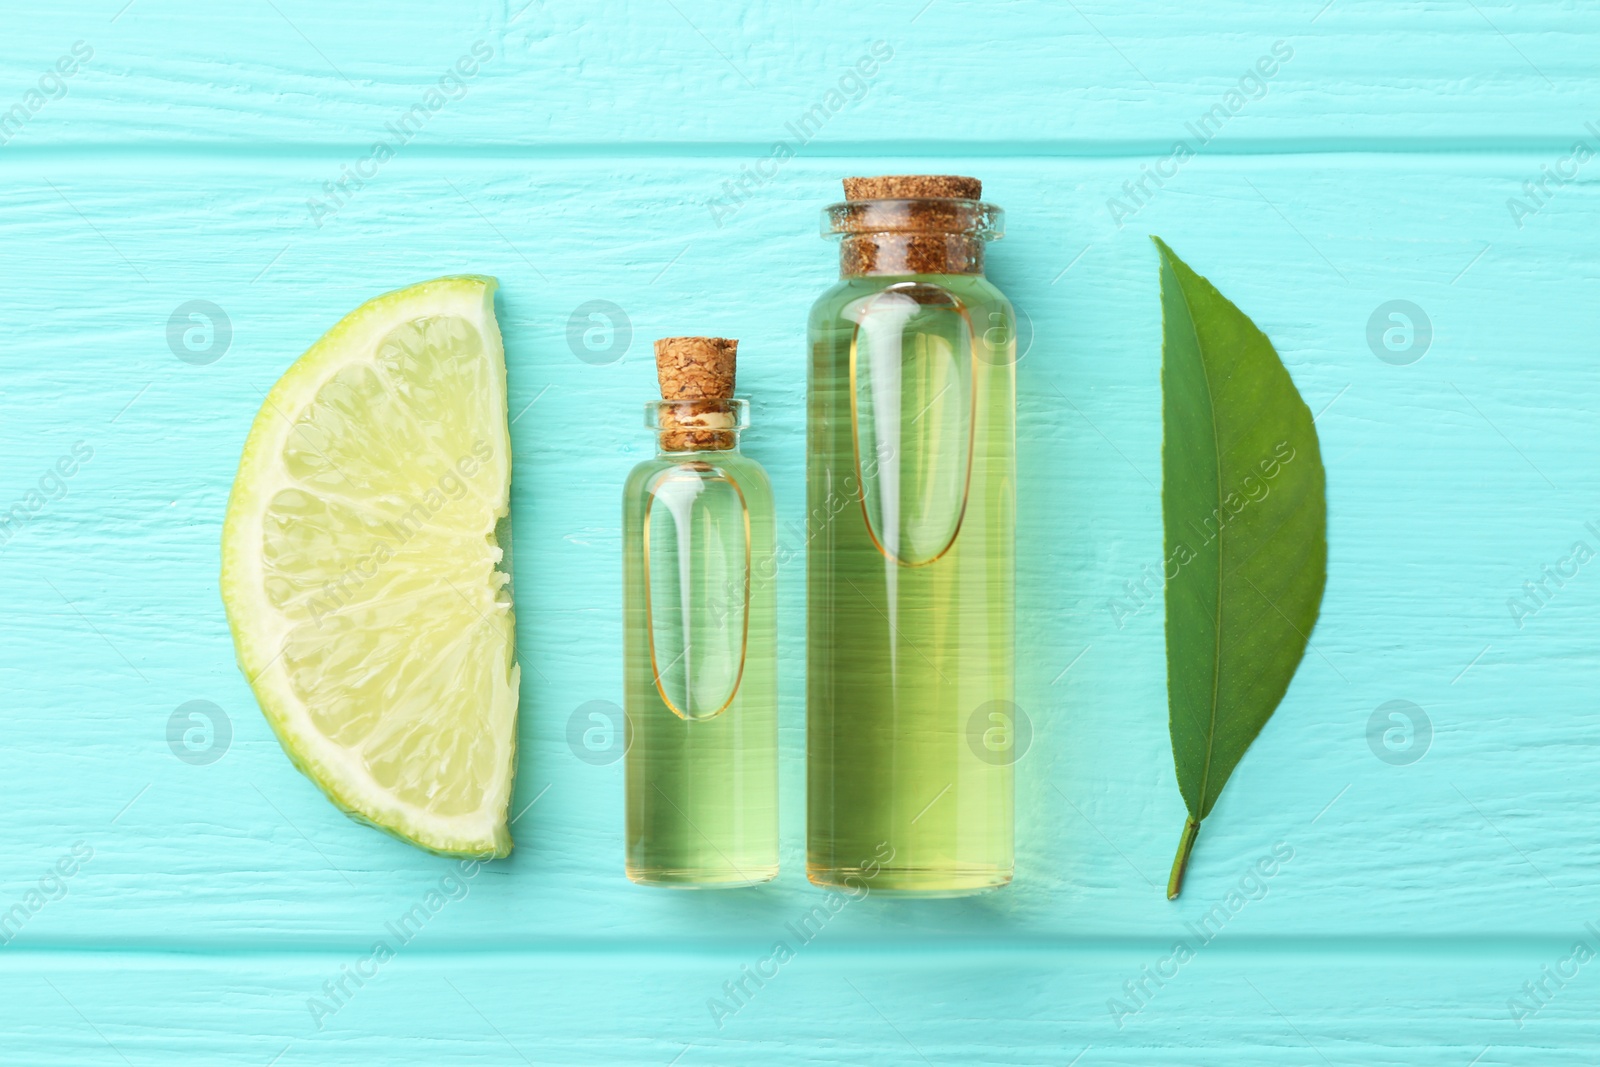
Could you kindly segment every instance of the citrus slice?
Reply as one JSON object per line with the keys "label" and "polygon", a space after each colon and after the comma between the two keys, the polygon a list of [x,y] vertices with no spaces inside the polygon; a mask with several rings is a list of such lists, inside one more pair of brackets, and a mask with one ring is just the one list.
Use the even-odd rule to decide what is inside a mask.
{"label": "citrus slice", "polygon": [[512,848],[506,818],[512,782],[519,675],[514,652],[514,620],[494,528],[509,511],[510,456],[503,349],[493,310],[494,278],[440,278],[381,296],[351,312],[292,365],[267,396],[247,438],[223,530],[221,589],[239,662],[288,757],[346,813],[434,852],[469,856],[504,856]]}

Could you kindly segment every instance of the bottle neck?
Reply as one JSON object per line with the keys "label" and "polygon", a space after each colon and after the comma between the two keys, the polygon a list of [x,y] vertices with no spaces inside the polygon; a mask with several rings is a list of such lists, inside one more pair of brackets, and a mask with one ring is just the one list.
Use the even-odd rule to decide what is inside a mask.
{"label": "bottle neck", "polygon": [[748,426],[748,404],[744,399],[680,399],[655,401],[646,406],[646,424],[656,433],[658,454],[664,456],[687,456],[701,453],[738,451],[740,431]]}
{"label": "bottle neck", "polygon": [[664,458],[691,458],[697,455],[712,453],[736,453],[740,452],[739,439],[740,435],[738,430],[662,430],[657,433],[657,455]]}
{"label": "bottle neck", "polygon": [[984,239],[969,234],[949,233],[872,233],[850,235],[842,239],[840,247],[840,278],[891,275],[917,275],[944,274],[981,276],[984,272]]}
{"label": "bottle neck", "polygon": [[824,209],[822,228],[824,235],[840,239],[840,273],[843,278],[890,275],[983,275],[985,243],[1003,235],[1003,211],[994,205],[975,200],[931,197],[849,200]]}

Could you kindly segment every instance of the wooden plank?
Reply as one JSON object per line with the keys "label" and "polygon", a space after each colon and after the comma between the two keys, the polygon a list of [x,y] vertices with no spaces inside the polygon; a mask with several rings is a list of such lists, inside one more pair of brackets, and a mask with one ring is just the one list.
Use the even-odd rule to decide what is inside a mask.
{"label": "wooden plank", "polygon": [[[1563,149],[1594,119],[1597,78],[1590,41],[1597,15],[1579,5],[1397,5],[1379,0],[1309,0],[1291,5],[1245,0],[1203,7],[1134,7],[1105,0],[1069,5],[934,0],[708,9],[641,0],[604,6],[496,4],[470,10],[412,0],[387,5],[378,19],[366,8],[283,0],[227,10],[196,4],[107,4],[110,13],[68,9],[30,11],[11,20],[0,72],[2,111],[23,102],[32,109],[6,151],[118,145],[225,146],[226,151],[273,156],[285,145],[335,144],[364,150],[420,104],[406,153],[461,144],[543,149],[562,144],[608,154],[633,144],[672,154],[710,143],[742,146],[753,161],[810,114],[806,153],[837,145],[868,153],[883,142],[943,147],[958,143],[1082,152],[1130,143],[1164,153],[1208,113],[1223,144],[1437,147],[1491,138]],[[93,56],[58,85],[55,64],[79,41]],[[447,80],[462,59],[471,76]],[[892,57],[874,66],[873,44]]]}
{"label": "wooden plank", "polygon": [[[8,990],[7,1053],[21,1061],[63,1058],[84,1065],[170,1063],[175,1059],[242,1064],[627,1063],[848,1065],[862,1062],[1120,1065],[1358,1063],[1387,1067],[1433,1062],[1515,1067],[1589,1064],[1597,1037],[1591,961],[1559,984],[1543,977],[1569,957],[1571,946],[1559,942],[1467,957],[1452,951],[1417,955],[1407,945],[1324,955],[1303,951],[1242,954],[1201,944],[1180,964],[1171,946],[1160,943],[1063,957],[950,952],[887,959],[830,943],[831,928],[804,942],[779,926],[733,951],[684,955],[565,953],[539,958],[499,954],[442,954],[404,944],[382,961],[368,948],[356,953],[212,956],[0,955]],[[1550,992],[1525,1016],[1509,1005],[1542,979]]]}

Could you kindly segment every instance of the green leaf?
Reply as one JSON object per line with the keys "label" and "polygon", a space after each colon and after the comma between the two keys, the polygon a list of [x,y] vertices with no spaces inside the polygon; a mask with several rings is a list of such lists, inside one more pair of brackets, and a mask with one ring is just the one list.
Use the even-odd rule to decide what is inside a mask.
{"label": "green leaf", "polygon": [[1169,722],[1178,784],[1189,813],[1168,887],[1169,899],[1177,896],[1200,823],[1211,811],[1234,768],[1275,710],[1301,661],[1318,614],[1327,575],[1325,474],[1312,416],[1270,342],[1248,317],[1155,237],[1159,251],[1164,328],[1163,391],[1163,505]]}

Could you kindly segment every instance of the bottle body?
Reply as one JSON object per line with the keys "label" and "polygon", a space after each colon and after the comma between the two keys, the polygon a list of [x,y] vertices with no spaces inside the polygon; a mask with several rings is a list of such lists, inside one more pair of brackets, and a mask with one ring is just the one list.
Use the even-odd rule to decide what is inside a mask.
{"label": "bottle body", "polygon": [[765,882],[778,873],[775,597],[771,576],[774,536],[772,493],[764,470],[736,449],[664,453],[635,467],[625,485],[623,505],[625,704],[627,722],[626,781],[626,872],[637,883],[681,887],[730,887]]}
{"label": "bottle body", "polygon": [[809,324],[807,670],[808,876],[818,884],[841,885],[851,878],[869,878],[874,892],[956,896],[1008,884],[1013,872],[1013,834],[1015,406],[1015,318],[1010,302],[979,273],[846,276],[815,304]]}

